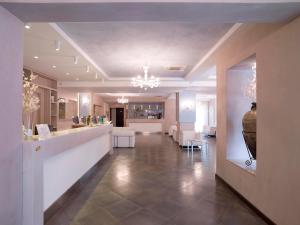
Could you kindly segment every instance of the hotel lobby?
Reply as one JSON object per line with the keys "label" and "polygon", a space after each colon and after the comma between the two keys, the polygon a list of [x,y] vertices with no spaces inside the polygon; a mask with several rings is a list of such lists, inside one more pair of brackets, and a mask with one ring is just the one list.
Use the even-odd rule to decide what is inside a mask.
{"label": "hotel lobby", "polygon": [[177,1],[154,1],[53,0],[1,0],[0,5],[0,91],[1,95],[0,122],[0,225],[250,225],[263,224],[300,225],[300,153],[299,148],[300,128],[300,106],[297,99],[300,95],[300,2],[279,0]]}

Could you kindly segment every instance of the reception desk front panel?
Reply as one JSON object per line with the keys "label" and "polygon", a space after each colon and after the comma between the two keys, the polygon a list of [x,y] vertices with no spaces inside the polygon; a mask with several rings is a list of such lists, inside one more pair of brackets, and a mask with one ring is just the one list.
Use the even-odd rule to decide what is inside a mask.
{"label": "reception desk front panel", "polygon": [[81,128],[59,132],[52,136],[44,140],[28,141],[24,141],[23,148],[23,225],[43,225],[43,213],[48,208],[74,184],[92,167],[112,149],[111,140],[111,135],[112,125],[103,125],[98,127],[86,128]]}

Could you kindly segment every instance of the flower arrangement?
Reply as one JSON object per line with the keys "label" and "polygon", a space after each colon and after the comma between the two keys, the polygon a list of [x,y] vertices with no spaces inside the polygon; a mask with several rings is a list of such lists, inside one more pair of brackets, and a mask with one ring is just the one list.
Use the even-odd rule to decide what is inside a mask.
{"label": "flower arrangement", "polygon": [[256,65],[255,63],[252,67],[252,78],[250,80],[250,84],[246,87],[245,94],[248,97],[254,102],[256,102]]}
{"label": "flower arrangement", "polygon": [[23,111],[26,112],[34,112],[39,109],[40,105],[39,106],[40,100],[36,94],[37,88],[38,90],[38,85],[34,84],[33,82],[36,78],[38,76],[31,73],[29,76],[26,76],[23,72]]}
{"label": "flower arrangement", "polygon": [[37,88],[38,90],[38,85],[34,84],[32,80],[35,80],[37,76],[31,73],[28,77],[27,77],[23,71],[23,95],[22,93],[23,99],[23,130],[26,137],[31,137],[33,134],[33,115],[32,113],[38,110],[40,106],[40,100],[38,96],[36,94]]}

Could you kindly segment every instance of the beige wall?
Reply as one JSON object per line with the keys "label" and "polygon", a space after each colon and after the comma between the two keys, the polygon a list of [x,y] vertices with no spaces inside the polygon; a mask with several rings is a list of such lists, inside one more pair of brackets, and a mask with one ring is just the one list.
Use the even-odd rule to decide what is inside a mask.
{"label": "beige wall", "polygon": [[[78,101],[78,97],[77,92],[70,91],[64,88],[58,88],[58,98],[65,98],[67,100],[72,100],[77,102]],[[70,119],[60,119],[58,118],[57,126],[58,130],[62,130],[71,129],[72,127],[72,120]],[[77,109],[76,112],[78,111]]]}
{"label": "beige wall", "polygon": [[[300,153],[299,149],[300,125],[300,107],[299,103],[300,90],[299,86],[300,82],[300,43],[300,18],[284,26],[278,25],[245,25],[226,42],[216,55],[217,59],[217,116],[218,122],[217,131],[218,135],[217,142],[217,174],[225,180],[268,217],[276,223],[284,225],[294,225],[299,224],[300,218],[300,186],[299,165]],[[227,69],[256,52],[257,68],[257,102],[258,106],[257,113],[257,168],[255,176],[249,173],[230,162],[226,158],[227,134],[227,128],[226,75]]]}
{"label": "beige wall", "polygon": [[175,95],[174,97],[168,98],[165,102],[165,113],[164,122],[163,126],[164,132],[168,132],[168,130],[171,125],[175,125],[177,124],[176,119],[176,100]]}
{"label": "beige wall", "polygon": [[92,93],[91,98],[92,101],[91,108],[92,106],[91,110],[91,114],[94,115],[94,105],[96,105],[101,106],[100,113],[100,115],[106,115],[106,110],[107,106],[106,102],[104,102],[103,98],[100,96]]}

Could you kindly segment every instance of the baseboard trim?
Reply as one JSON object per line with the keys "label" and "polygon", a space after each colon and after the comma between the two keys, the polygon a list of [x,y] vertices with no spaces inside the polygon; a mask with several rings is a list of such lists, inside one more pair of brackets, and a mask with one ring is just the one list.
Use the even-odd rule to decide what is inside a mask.
{"label": "baseboard trim", "polygon": [[275,223],[263,213],[250,202],[234,188],[222,178],[217,174],[215,174],[216,179],[222,182],[223,183],[230,189],[242,200],[253,210],[268,224],[271,225],[276,225],[276,223]]}

